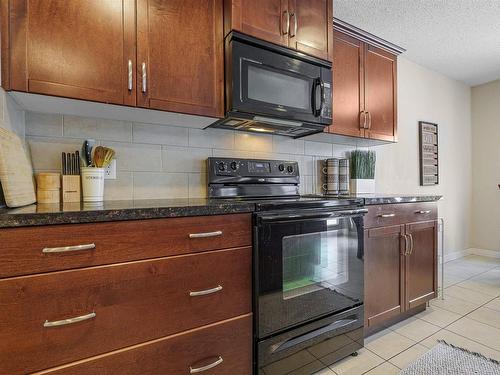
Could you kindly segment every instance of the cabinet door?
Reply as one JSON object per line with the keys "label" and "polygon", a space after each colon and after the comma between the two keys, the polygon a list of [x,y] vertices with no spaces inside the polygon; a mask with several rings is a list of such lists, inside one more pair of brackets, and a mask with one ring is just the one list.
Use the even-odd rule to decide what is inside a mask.
{"label": "cabinet door", "polygon": [[356,136],[360,137],[364,136],[364,123],[365,119],[364,108],[364,73],[363,69],[364,43],[358,40],[339,32],[334,32],[334,53],[333,72],[334,76],[333,103],[333,124],[329,127],[328,131],[332,133],[350,136]]}
{"label": "cabinet door", "polygon": [[289,0],[290,23],[289,40],[289,46],[297,50],[317,57],[326,60],[332,61],[333,57],[333,8],[331,0]]}
{"label": "cabinet door", "polygon": [[119,104],[135,105],[136,95],[134,86],[135,50],[135,0],[104,1],[100,0],[73,0],[69,3],[65,0],[10,0],[10,83],[13,90]]}
{"label": "cabinet door", "polygon": [[427,302],[437,296],[437,221],[428,221],[409,224],[406,225],[406,232],[410,237],[410,253],[406,258],[406,308],[409,309]]}
{"label": "cabinet door", "polygon": [[364,63],[365,79],[365,109],[368,113],[368,128],[364,135],[368,138],[389,141],[397,141],[396,123],[397,119],[397,101],[396,97],[397,61],[395,56],[378,48],[369,45],[365,45],[365,59]]}
{"label": "cabinet door", "polygon": [[365,326],[370,327],[381,323],[403,312],[404,308],[404,250],[405,246],[404,233],[404,224],[365,230],[365,269],[364,274],[365,278],[364,282],[365,288]]}
{"label": "cabinet door", "polygon": [[288,31],[287,27],[288,9],[288,0],[225,0],[225,11],[226,33],[232,30],[236,30],[263,40],[282,45],[288,46]]}
{"label": "cabinet door", "polygon": [[222,0],[137,0],[137,47],[138,79],[137,83],[138,105],[143,107],[178,112],[211,116],[223,116],[223,8]]}

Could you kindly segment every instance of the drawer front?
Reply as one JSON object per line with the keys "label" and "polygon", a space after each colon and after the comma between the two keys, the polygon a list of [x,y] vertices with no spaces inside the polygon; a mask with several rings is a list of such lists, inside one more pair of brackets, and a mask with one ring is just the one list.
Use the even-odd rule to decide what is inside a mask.
{"label": "drawer front", "polygon": [[367,206],[369,212],[365,215],[364,222],[365,228],[370,228],[397,225],[420,221],[435,220],[437,217],[437,204],[434,202],[420,202],[416,203],[391,204]]}
{"label": "drawer front", "polygon": [[[250,375],[252,371],[252,323],[251,314],[218,323],[171,337],[164,338],[143,344],[136,347],[94,358],[58,369],[50,370],[44,373],[54,375],[152,375],[164,374],[168,375],[197,373],[209,375]],[[207,370],[201,371],[204,366]],[[197,368],[201,372],[196,372]]]}
{"label": "drawer front", "polygon": [[220,249],[239,247],[251,245],[251,214],[224,215],[143,220],[87,224],[76,224],[6,229],[2,229],[0,259],[0,278],[122,262]]}
{"label": "drawer front", "polygon": [[[251,247],[240,248],[91,268],[0,280],[0,374],[20,374],[48,368],[205,325],[251,312]],[[65,324],[64,319],[73,319],[70,324]]]}

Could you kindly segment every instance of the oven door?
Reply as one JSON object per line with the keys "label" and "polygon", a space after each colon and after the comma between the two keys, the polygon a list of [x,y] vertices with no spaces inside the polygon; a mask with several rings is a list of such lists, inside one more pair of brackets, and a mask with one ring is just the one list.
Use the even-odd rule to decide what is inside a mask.
{"label": "oven door", "polygon": [[265,213],[257,215],[256,221],[255,284],[257,315],[257,333],[259,338],[264,338],[275,333],[327,315],[337,313],[361,305],[363,301],[363,216],[368,210],[356,208],[336,211],[326,210],[302,210],[294,212]]}
{"label": "oven door", "polygon": [[229,111],[247,113],[275,118],[327,125],[331,125],[331,107],[332,97],[331,92],[332,72],[330,67],[318,65],[270,50],[233,40],[231,70],[227,70],[232,84],[228,88],[232,90],[228,96],[230,100],[228,107]]}

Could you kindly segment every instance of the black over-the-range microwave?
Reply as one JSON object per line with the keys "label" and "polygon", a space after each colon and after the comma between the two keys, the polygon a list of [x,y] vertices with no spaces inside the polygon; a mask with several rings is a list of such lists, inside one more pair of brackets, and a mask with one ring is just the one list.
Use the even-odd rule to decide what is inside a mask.
{"label": "black over-the-range microwave", "polygon": [[296,138],[320,132],[332,122],[332,65],[327,61],[312,57],[290,49],[270,43],[233,31],[226,39],[225,46],[225,95],[226,117],[208,126],[244,131],[277,134]]}

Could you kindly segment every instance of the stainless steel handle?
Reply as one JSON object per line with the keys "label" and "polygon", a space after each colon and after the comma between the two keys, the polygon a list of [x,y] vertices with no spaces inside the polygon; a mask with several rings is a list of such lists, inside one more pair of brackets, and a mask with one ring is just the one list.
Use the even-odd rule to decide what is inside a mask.
{"label": "stainless steel handle", "polygon": [[367,129],[371,129],[371,112],[369,111],[367,111],[368,117],[368,124]]}
{"label": "stainless steel handle", "polygon": [[223,290],[223,286],[219,285],[217,287],[205,290],[199,291],[193,291],[189,292],[189,295],[192,297],[198,296],[202,296],[215,293]]}
{"label": "stainless steel handle", "polygon": [[87,244],[71,246],[60,247],[48,248],[43,248],[42,251],[44,253],[59,253],[76,251],[87,250],[95,249],[96,245],[93,243],[89,244]]}
{"label": "stainless steel handle", "polygon": [[365,129],[367,124],[367,118],[366,111],[361,111],[360,114],[360,119],[361,119],[361,115],[363,115],[363,123],[361,127],[361,120],[360,122],[360,128]]}
{"label": "stainless steel handle", "polygon": [[213,237],[220,236],[224,233],[221,231],[212,231],[214,232],[197,233],[189,234],[189,238],[200,238]]}
{"label": "stainless steel handle", "polygon": [[71,324],[83,321],[94,318],[95,318],[97,313],[93,312],[88,314],[72,318],[55,321],[50,321],[46,320],[43,325],[44,328],[53,327]]}
{"label": "stainless steel handle", "polygon": [[410,247],[408,255],[411,255],[413,253],[414,247],[414,243],[413,239],[412,234],[408,234],[410,241]]}
{"label": "stainless steel handle", "polygon": [[403,238],[404,236],[405,243],[405,247],[404,254],[405,256],[408,255],[408,248],[409,242],[407,234],[402,234]]}
{"label": "stainless steel handle", "polygon": [[363,208],[361,209],[344,210],[336,211],[330,211],[330,210],[323,212],[314,210],[310,212],[299,214],[293,214],[273,215],[259,217],[262,222],[277,221],[287,220],[285,221],[294,220],[317,219],[324,219],[340,217],[349,217],[367,214],[368,210]]}
{"label": "stainless steel handle", "polygon": [[417,214],[427,214],[431,213],[431,210],[419,210],[421,211],[416,211]]}
{"label": "stainless steel handle", "polygon": [[283,16],[281,21],[282,23],[282,31],[283,35],[287,35],[289,33],[290,27],[290,15],[287,9],[283,13],[284,18],[285,16],[286,22],[286,27],[284,31],[283,28]]}
{"label": "stainless steel handle", "polygon": [[397,216],[394,214],[396,213],[392,213],[388,214],[379,214],[378,217],[383,218],[389,218]]}
{"label": "stainless steel handle", "polygon": [[290,12],[290,17],[288,18],[292,18],[293,16],[294,22],[294,32],[292,35],[290,32],[290,37],[295,37],[297,33],[298,27],[297,17],[295,13],[295,12],[291,13]]}
{"label": "stainless steel handle", "polygon": [[133,87],[133,69],[132,60],[128,60],[128,90],[131,91],[132,91]]}
{"label": "stainless steel handle", "polygon": [[142,92],[145,93],[146,93],[147,89],[147,73],[146,64],[144,61],[142,64]]}
{"label": "stainless steel handle", "polygon": [[220,355],[216,361],[212,363],[202,367],[194,368],[190,366],[189,371],[190,369],[190,374],[200,373],[206,371],[215,367],[223,363],[223,359]]}

